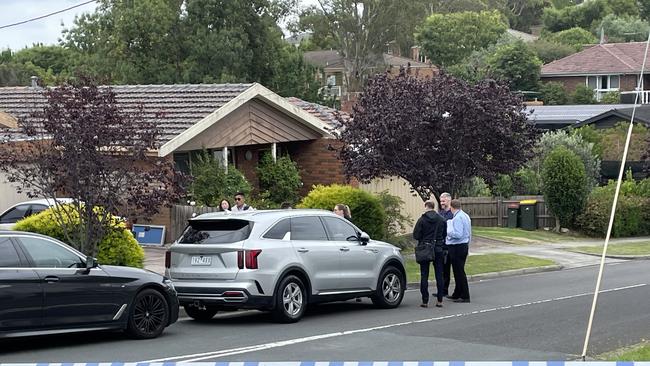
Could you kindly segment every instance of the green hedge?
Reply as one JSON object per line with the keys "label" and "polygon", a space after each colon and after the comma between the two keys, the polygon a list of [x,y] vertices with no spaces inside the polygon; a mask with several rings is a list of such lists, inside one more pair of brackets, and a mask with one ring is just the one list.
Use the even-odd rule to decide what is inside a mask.
{"label": "green hedge", "polygon": [[335,184],[330,186],[316,185],[297,207],[302,208],[316,208],[328,210],[332,211],[336,204],[345,204],[350,207],[352,218],[352,222],[362,230],[369,234],[371,238],[379,240],[384,240],[386,236],[386,230],[385,226],[386,216],[379,199],[371,194],[360,189],[349,186]]}
{"label": "green hedge", "polygon": [[[123,222],[114,219],[111,231],[107,233],[99,244],[97,259],[99,263],[109,265],[120,265],[134,267],[143,268],[144,256],[144,251],[133,236],[131,232],[127,230]],[[58,208],[51,208],[36,215],[31,216],[18,222],[15,227],[15,230],[37,233],[55,238],[60,240],[66,242],[63,229],[57,222],[54,210]]]}

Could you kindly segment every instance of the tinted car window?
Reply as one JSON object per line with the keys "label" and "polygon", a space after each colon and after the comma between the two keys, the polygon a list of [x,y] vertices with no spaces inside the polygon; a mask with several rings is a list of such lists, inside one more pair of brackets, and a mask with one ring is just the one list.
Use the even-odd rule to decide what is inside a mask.
{"label": "tinted car window", "polygon": [[80,268],[86,266],[77,255],[61,246],[51,241],[34,237],[21,237],[19,238],[25,249],[34,262],[35,267],[44,268]]}
{"label": "tinted car window", "polygon": [[324,221],[327,228],[330,240],[341,241],[345,241],[351,237],[356,238],[357,234],[356,229],[345,220],[333,217],[323,217],[323,221]]}
{"label": "tinted car window", "polygon": [[47,207],[49,206],[41,205],[32,205],[31,208],[30,215],[34,215],[39,213],[49,208]]}
{"label": "tinted car window", "polygon": [[318,217],[314,216],[310,216],[306,217],[297,217],[291,218],[291,240],[320,240],[327,241],[328,238],[322,223]]}
{"label": "tinted car window", "polygon": [[230,219],[232,220],[219,220],[203,221],[191,220],[188,226],[178,241],[179,243],[190,244],[223,244],[232,243],[245,240],[249,237],[253,223],[245,220]]}
{"label": "tinted car window", "polygon": [[0,267],[20,267],[21,265],[19,257],[11,241],[7,238],[0,238]]}
{"label": "tinted car window", "polygon": [[269,239],[283,239],[290,230],[291,226],[290,219],[284,219],[279,222],[272,227],[263,237]]}
{"label": "tinted car window", "polygon": [[10,210],[0,217],[0,223],[14,223],[24,218],[28,211],[30,206],[28,205],[19,205]]}

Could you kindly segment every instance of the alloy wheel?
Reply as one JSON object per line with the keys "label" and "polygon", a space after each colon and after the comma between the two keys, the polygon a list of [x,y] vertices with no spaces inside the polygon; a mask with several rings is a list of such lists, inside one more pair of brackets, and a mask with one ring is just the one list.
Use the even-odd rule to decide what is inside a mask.
{"label": "alloy wheel", "polygon": [[283,303],[285,311],[290,315],[293,316],[297,315],[301,310],[303,305],[303,295],[301,290],[298,284],[291,282],[284,288],[283,295]]}
{"label": "alloy wheel", "polygon": [[394,273],[389,273],[384,279],[382,283],[382,292],[384,297],[388,302],[392,303],[399,299],[401,292],[401,282],[398,276]]}
{"label": "alloy wheel", "polygon": [[135,305],[135,309],[133,315],[133,319],[136,327],[142,332],[148,334],[154,333],[164,325],[163,323],[166,317],[166,311],[167,313],[166,305],[159,296],[152,294],[148,294],[145,296],[140,297]]}

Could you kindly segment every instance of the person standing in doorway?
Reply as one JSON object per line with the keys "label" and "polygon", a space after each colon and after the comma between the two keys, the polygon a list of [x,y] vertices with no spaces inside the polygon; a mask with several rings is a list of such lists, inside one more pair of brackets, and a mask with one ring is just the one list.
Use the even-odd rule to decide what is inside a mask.
{"label": "person standing in doorway", "polygon": [[[434,270],[437,289],[437,300],[436,307],[442,307],[443,297],[443,281],[442,277],[443,265],[443,258],[442,247],[445,243],[445,237],[447,232],[446,221],[435,210],[434,202],[428,201],[424,203],[425,213],[419,218],[415,226],[413,234],[413,238],[420,243],[426,243],[434,246]],[[420,263],[421,280],[420,283],[420,290],[422,298],[422,302],[421,307],[428,307],[429,296],[428,285],[429,270],[431,262]]]}
{"label": "person standing in doorway", "polygon": [[235,196],[235,205],[231,207],[231,212],[242,212],[250,210],[254,210],[255,209],[251,207],[245,203],[245,197],[244,193],[240,192],[237,192]]}
{"label": "person standing in doorway", "polygon": [[[443,291],[443,295],[446,296],[449,294],[449,288],[451,276],[451,262],[448,257],[448,249],[445,245],[444,250],[443,273],[444,282]],[[451,195],[447,192],[443,192],[440,196],[440,214],[447,222],[453,218],[453,214],[451,210],[450,203],[452,199]]]}
{"label": "person standing in doorway", "polygon": [[468,283],[464,267],[468,256],[468,249],[471,238],[471,219],[461,208],[461,202],[455,198],[450,204],[453,218],[447,222],[447,234],[446,243],[449,253],[449,259],[451,263],[455,281],[455,288],[453,294],[447,297],[455,302],[470,303],[470,296]]}

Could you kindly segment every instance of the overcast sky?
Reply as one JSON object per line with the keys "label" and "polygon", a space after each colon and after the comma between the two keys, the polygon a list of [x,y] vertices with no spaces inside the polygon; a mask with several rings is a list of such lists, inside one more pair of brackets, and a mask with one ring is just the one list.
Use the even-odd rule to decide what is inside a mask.
{"label": "overcast sky", "polygon": [[[0,29],[0,49],[9,48],[16,50],[21,49],[34,43],[57,44],[63,28],[62,21],[65,27],[70,27],[76,15],[93,11],[96,3],[91,3],[74,9],[42,19],[9,28]],[[0,26],[22,21],[67,8],[71,6],[85,2],[87,0],[0,0]],[[302,4],[316,4],[317,0],[302,0]]]}

